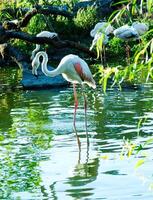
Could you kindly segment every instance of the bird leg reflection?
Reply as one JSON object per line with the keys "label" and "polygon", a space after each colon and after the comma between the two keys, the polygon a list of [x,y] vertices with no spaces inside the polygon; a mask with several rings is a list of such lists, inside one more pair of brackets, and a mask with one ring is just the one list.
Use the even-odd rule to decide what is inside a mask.
{"label": "bird leg reflection", "polygon": [[87,126],[87,99],[85,94],[83,90],[83,88],[82,88],[84,100],[84,104],[85,116],[85,125],[86,133],[87,143],[87,147],[89,147],[89,140]]}
{"label": "bird leg reflection", "polygon": [[73,125],[74,129],[77,139],[79,150],[80,152],[81,150],[81,143],[77,133],[76,126],[76,111],[78,107],[78,102],[76,90],[76,84],[75,83],[73,84],[74,96],[75,106],[74,110],[74,114]]}

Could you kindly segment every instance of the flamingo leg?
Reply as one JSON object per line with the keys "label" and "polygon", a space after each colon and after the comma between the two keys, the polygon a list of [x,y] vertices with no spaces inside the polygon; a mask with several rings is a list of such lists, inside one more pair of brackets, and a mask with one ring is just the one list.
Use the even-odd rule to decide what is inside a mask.
{"label": "flamingo leg", "polygon": [[87,147],[89,147],[89,139],[87,127],[87,99],[85,94],[83,88],[82,89],[84,99],[84,103],[85,117],[85,125],[86,133],[87,143]]}
{"label": "flamingo leg", "polygon": [[76,84],[73,84],[74,96],[75,106],[74,110],[74,114],[73,125],[76,136],[79,149],[80,152],[81,150],[81,143],[77,133],[76,126],[76,111],[78,107],[78,102],[76,88]]}
{"label": "flamingo leg", "polygon": [[127,60],[127,64],[130,64],[130,45],[129,47],[128,42],[126,42],[126,52]]}
{"label": "flamingo leg", "polygon": [[104,62],[103,60],[104,67],[106,63],[106,50],[104,45],[103,48],[103,56]]}

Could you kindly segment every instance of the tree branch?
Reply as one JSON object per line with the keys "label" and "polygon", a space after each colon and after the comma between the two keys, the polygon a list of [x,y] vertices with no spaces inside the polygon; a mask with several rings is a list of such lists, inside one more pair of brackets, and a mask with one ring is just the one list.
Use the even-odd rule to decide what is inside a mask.
{"label": "tree branch", "polygon": [[88,48],[80,44],[73,41],[65,40],[64,41],[58,40],[53,39],[44,37],[36,37],[26,33],[22,32],[10,31],[6,31],[5,34],[8,40],[14,38],[23,40],[31,43],[40,44],[49,44],[55,47],[56,48],[60,48],[67,47],[71,48],[76,49],[85,53],[95,58],[96,56],[95,52],[90,51]]}
{"label": "tree branch", "polygon": [[15,29],[19,29],[23,27],[26,27],[29,22],[33,16],[37,15],[35,14],[51,15],[49,14],[56,15],[60,15],[71,19],[73,16],[73,14],[72,14],[62,7],[50,6],[42,6],[38,5],[33,8],[33,9],[28,11],[23,18],[23,19],[17,22],[15,21],[17,20],[10,21],[6,21],[3,23],[3,27],[8,30]]}

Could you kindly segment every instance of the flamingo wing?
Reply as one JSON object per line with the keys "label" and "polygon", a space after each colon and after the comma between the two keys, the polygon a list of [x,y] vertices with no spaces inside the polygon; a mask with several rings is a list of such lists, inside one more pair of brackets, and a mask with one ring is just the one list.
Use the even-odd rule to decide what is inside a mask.
{"label": "flamingo wing", "polygon": [[83,82],[87,83],[87,84],[95,89],[96,88],[95,83],[95,82],[89,69],[87,65],[88,64],[82,66],[78,61],[77,63],[73,64],[75,69],[75,70]]}

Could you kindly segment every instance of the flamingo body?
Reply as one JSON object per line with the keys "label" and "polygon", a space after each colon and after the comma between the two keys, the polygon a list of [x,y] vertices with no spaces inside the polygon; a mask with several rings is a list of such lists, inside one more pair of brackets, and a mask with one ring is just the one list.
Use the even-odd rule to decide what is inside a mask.
{"label": "flamingo body", "polygon": [[113,32],[115,36],[123,40],[127,41],[133,39],[139,39],[139,35],[135,28],[131,27],[127,25],[123,25],[125,26],[122,26],[114,30],[114,32]]}
{"label": "flamingo body", "polygon": [[136,22],[135,21],[132,25],[133,28],[138,32],[139,36],[143,35],[144,33],[148,31],[149,27],[144,23]]}
{"label": "flamingo body", "polygon": [[53,38],[58,36],[58,34],[54,32],[44,31],[42,31],[35,36],[40,37],[42,37]]}
{"label": "flamingo body", "polygon": [[113,32],[113,28],[109,23],[105,22],[99,22],[95,25],[94,29],[91,30],[90,35],[91,37],[95,37],[95,36],[97,32],[101,32],[107,35],[108,35]]}
{"label": "flamingo body", "polygon": [[103,42],[102,40],[103,45],[106,45],[108,42],[109,37],[105,34],[100,32],[96,33],[92,42],[92,44],[90,48],[91,51],[96,44],[98,40],[102,37],[103,37]]}

